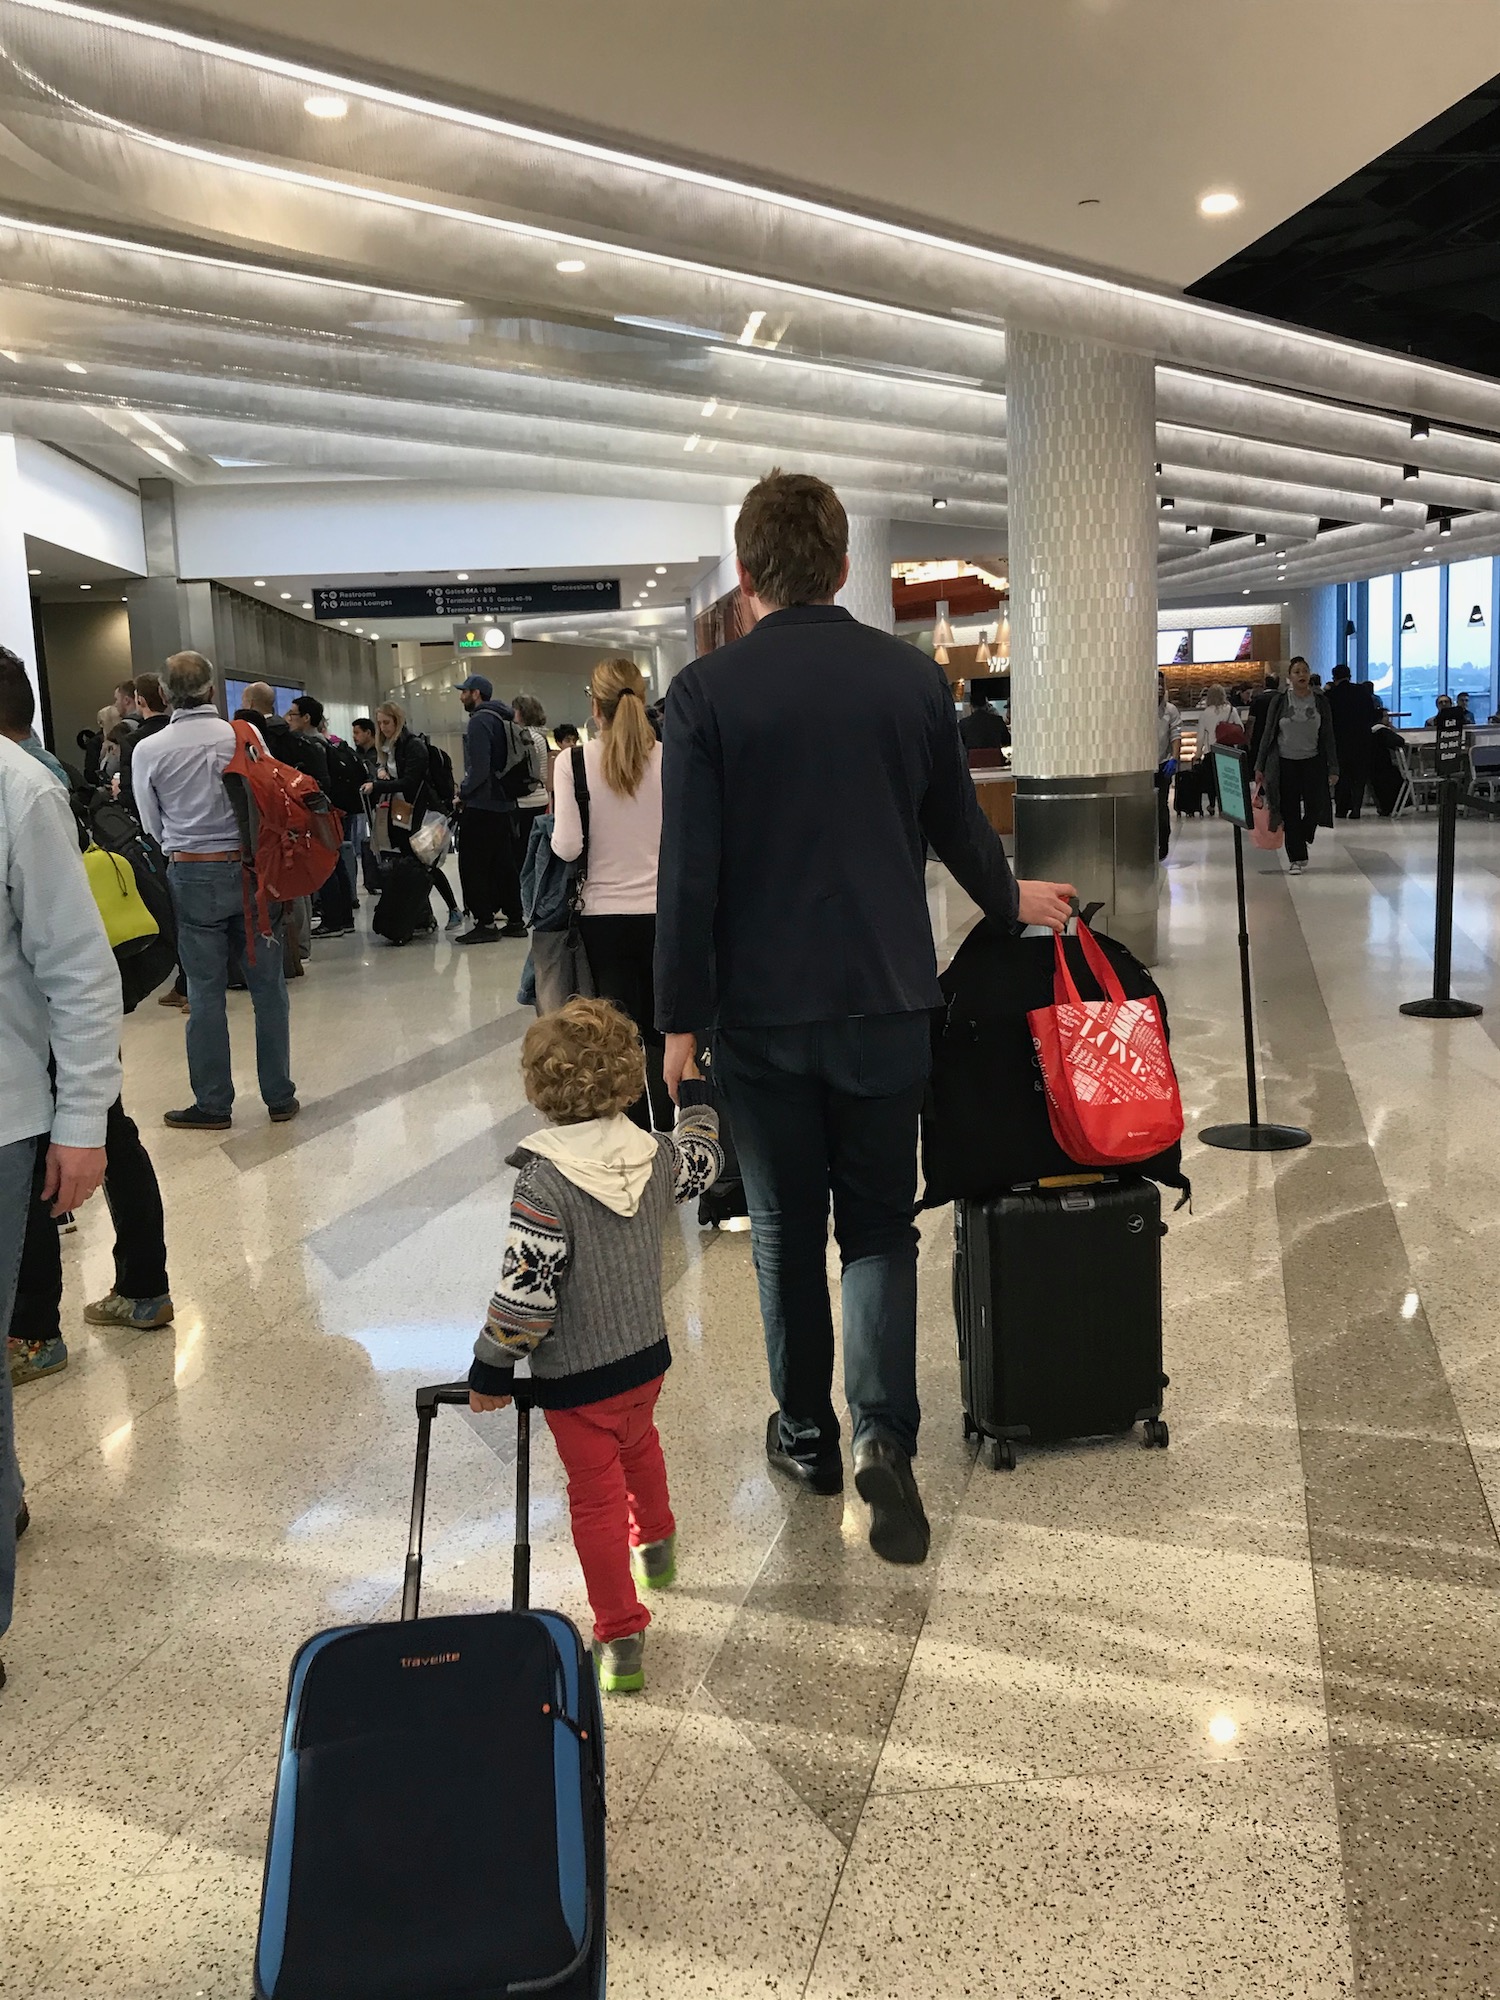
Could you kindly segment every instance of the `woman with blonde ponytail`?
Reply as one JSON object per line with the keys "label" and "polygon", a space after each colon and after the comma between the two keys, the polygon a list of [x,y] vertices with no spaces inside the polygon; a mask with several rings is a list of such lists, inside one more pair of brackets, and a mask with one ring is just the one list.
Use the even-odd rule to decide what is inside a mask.
{"label": "woman with blonde ponytail", "polygon": [[629,1113],[644,1128],[672,1129],[673,1108],[662,1081],[663,1038],[655,1029],[653,961],[655,948],[657,871],[662,819],[661,748],[645,709],[649,690],[635,661],[613,656],[598,662],[590,682],[596,735],[583,748],[559,755],[555,768],[555,822],[552,849],[564,861],[579,858],[585,846],[576,775],[580,766],[587,785],[589,829],[580,927],[599,996],[610,1000],[636,1022],[645,1044],[648,1091]]}

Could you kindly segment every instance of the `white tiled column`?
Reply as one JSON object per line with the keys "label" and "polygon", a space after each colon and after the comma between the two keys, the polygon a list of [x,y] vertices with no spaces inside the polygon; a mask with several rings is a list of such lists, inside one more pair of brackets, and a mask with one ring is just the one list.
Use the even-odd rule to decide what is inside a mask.
{"label": "white tiled column", "polygon": [[1154,369],[1150,358],[1012,327],[1006,336],[1012,704],[1016,785],[1016,863],[1021,876],[1072,880],[1084,901],[1103,901],[1106,926],[1147,960],[1155,956],[1157,887],[1155,815],[1156,550]]}
{"label": "white tiled column", "polygon": [[21,483],[14,435],[0,435],[0,643],[18,656],[25,664],[37,702],[36,732],[42,734],[42,699],[36,658]]}
{"label": "white tiled column", "polygon": [[894,633],[890,551],[890,523],[882,517],[849,516],[850,578],[836,600],[861,622],[887,633]]}

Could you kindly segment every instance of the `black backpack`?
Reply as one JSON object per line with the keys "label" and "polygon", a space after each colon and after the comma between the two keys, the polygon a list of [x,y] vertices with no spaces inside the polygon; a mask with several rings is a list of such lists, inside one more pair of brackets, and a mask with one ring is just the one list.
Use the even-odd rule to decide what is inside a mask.
{"label": "black backpack", "polygon": [[[968,934],[940,981],[947,1007],[934,1017],[933,1064],[922,1117],[923,1207],[933,1208],[954,1200],[989,1201],[1014,1187],[1081,1171],[1053,1136],[1039,1065],[1027,1018],[1028,1012],[1052,1004],[1055,947],[1051,934],[1029,938],[986,919]],[[1154,998],[1169,1034],[1165,1000],[1147,968],[1117,939],[1095,932],[1129,999]],[[1128,1170],[1190,1194],[1180,1143]],[[1066,949],[1081,994],[1091,999],[1098,991],[1075,940]]]}
{"label": "black backpack", "polygon": [[328,793],[331,803],[347,817],[360,813],[364,807],[361,789],[366,779],[366,771],[357,753],[351,745],[342,741],[329,740],[326,744],[329,772]]}
{"label": "black backpack", "polygon": [[532,745],[525,731],[512,721],[503,722],[504,761],[495,773],[500,789],[510,801],[515,802],[535,789],[536,783],[533,768]]}
{"label": "black backpack", "polygon": [[75,796],[74,807],[82,835],[103,850],[121,857],[131,868],[140,896],[159,927],[157,936],[130,942],[114,951],[121,979],[125,1013],[130,1013],[171,975],[178,962],[177,928],[166,860],[160,848],[121,804],[107,799],[80,806]]}
{"label": "black backpack", "polygon": [[428,752],[428,786],[444,813],[451,814],[456,796],[457,788],[454,766],[450,755],[444,747],[423,736]]}

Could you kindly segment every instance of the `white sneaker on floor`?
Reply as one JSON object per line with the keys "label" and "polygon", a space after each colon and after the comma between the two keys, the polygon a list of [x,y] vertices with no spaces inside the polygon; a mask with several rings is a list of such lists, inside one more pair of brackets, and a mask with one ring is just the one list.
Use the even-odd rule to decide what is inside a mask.
{"label": "white sneaker on floor", "polygon": [[1294,861],[1289,864],[1288,872],[1292,875],[1301,875],[1307,871],[1308,863],[1305,861]]}

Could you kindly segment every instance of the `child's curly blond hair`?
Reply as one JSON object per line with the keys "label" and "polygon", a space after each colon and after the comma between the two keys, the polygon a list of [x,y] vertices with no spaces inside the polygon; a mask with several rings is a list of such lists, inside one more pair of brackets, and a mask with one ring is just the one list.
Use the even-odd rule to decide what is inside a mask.
{"label": "child's curly blond hair", "polygon": [[638,1028],[626,1015],[604,999],[574,999],[556,1011],[541,1017],[529,1028],[522,1045],[521,1064],[526,1097],[547,1118],[557,1124],[579,1123],[624,1112],[645,1090],[644,1057]]}

